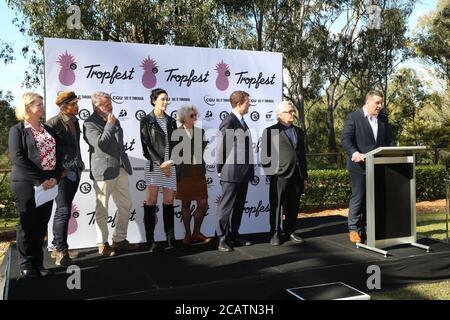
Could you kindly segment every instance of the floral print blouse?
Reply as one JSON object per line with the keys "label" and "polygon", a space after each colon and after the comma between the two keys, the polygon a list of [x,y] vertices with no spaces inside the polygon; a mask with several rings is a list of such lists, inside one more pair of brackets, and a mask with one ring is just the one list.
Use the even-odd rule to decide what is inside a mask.
{"label": "floral print blouse", "polygon": [[44,171],[50,170],[54,170],[56,165],[56,142],[54,138],[47,132],[41,123],[39,130],[34,129],[27,121],[24,121],[24,128],[30,128],[34,138],[39,154],[42,167]]}

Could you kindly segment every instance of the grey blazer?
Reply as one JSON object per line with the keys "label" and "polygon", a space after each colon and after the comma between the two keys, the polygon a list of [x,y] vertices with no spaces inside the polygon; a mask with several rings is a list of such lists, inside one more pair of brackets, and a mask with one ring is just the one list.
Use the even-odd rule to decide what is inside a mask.
{"label": "grey blazer", "polygon": [[86,119],[83,125],[83,136],[89,147],[90,175],[91,179],[99,181],[110,180],[115,178],[119,175],[121,162],[128,174],[132,175],[132,168],[128,156],[125,151],[123,140],[123,130],[118,119],[114,125],[108,123],[100,116],[95,111],[91,116]]}

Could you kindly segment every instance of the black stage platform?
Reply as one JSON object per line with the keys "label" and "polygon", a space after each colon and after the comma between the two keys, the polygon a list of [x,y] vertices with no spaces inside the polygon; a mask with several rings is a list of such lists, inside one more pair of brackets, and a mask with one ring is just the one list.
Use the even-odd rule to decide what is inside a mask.
{"label": "black stage platform", "polygon": [[235,248],[234,252],[228,253],[218,252],[216,243],[150,253],[142,251],[107,258],[98,256],[95,249],[83,250],[84,256],[75,261],[81,269],[81,289],[69,290],[66,285],[69,275],[64,269],[55,267],[50,255],[46,253],[45,266],[54,269],[55,274],[41,279],[20,279],[17,260],[17,251],[15,245],[11,246],[8,256],[8,275],[4,298],[9,300],[22,299],[116,299],[223,300],[290,299],[285,290],[289,288],[341,281],[370,295],[371,291],[367,288],[366,283],[369,276],[366,269],[371,265],[378,265],[381,270],[381,288],[385,289],[400,284],[429,281],[450,278],[450,244],[423,238],[417,242],[431,246],[431,252],[427,253],[423,250],[406,245],[390,248],[388,257],[362,249],[358,249],[348,241],[347,226],[347,219],[339,216],[299,219],[299,233],[307,240],[304,244],[285,243],[277,248],[268,244],[269,234],[255,234],[246,236],[255,242],[253,246]]}

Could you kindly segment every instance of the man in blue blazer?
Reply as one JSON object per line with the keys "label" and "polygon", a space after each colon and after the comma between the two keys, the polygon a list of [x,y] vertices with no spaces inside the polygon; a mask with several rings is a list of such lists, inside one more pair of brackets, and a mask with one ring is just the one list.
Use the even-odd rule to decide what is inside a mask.
{"label": "man in blue blazer", "polygon": [[347,167],[351,175],[352,193],[349,204],[348,224],[350,241],[356,243],[364,241],[367,235],[365,229],[366,225],[365,212],[366,207],[365,198],[366,194],[365,175],[365,153],[369,152],[379,147],[386,146],[394,146],[395,142],[386,115],[379,112],[382,110],[384,97],[382,92],[377,90],[372,90],[367,93],[364,106],[348,115],[346,119],[342,135],[342,145],[348,155]]}
{"label": "man in blue blazer", "polygon": [[242,91],[234,91],[230,97],[230,102],[232,106],[232,111],[222,122],[219,127],[220,131],[216,150],[217,158],[217,168],[222,186],[222,198],[217,213],[216,233],[219,239],[218,251],[229,252],[233,250],[233,245],[248,246],[252,244],[250,241],[244,239],[239,236],[239,229],[244,208],[248,186],[248,182],[254,178],[254,167],[251,135],[249,129],[244,120],[244,115],[248,113],[249,105],[249,93]]}

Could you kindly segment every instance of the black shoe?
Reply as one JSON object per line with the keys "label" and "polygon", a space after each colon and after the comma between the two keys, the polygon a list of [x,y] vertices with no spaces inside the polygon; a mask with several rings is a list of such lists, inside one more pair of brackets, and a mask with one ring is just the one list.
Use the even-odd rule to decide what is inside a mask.
{"label": "black shoe", "polygon": [[178,248],[178,244],[176,240],[174,239],[176,238],[168,238],[167,241],[167,245],[169,245],[165,248],[168,250],[169,249]]}
{"label": "black shoe", "polygon": [[233,248],[228,245],[225,240],[221,240],[219,243],[218,250],[224,252],[229,252],[233,251]]}
{"label": "black shoe", "polygon": [[227,240],[231,245],[236,246],[251,246],[252,244],[252,242],[239,237],[235,237],[237,238]]}
{"label": "black shoe", "polygon": [[53,274],[53,271],[52,271],[41,266],[37,268],[40,273],[42,277],[48,276]]}
{"label": "black shoe", "polygon": [[148,249],[146,249],[150,252],[155,252],[158,248],[157,244],[155,243],[157,242],[153,242],[149,244],[148,245]]}
{"label": "black shoe", "polygon": [[290,236],[290,240],[296,243],[300,243],[299,244],[304,242],[305,240],[298,235],[299,234],[293,233]]}
{"label": "black shoe", "polygon": [[361,242],[365,242],[367,239],[367,234],[365,230],[361,230],[359,231],[358,232],[358,233],[361,239]]}
{"label": "black shoe", "polygon": [[274,246],[278,246],[281,245],[281,240],[278,234],[276,233],[271,237],[270,242],[270,244]]}
{"label": "black shoe", "polygon": [[20,271],[21,275],[23,278],[38,278],[42,277],[42,275],[38,269],[30,267],[31,268],[27,268]]}

